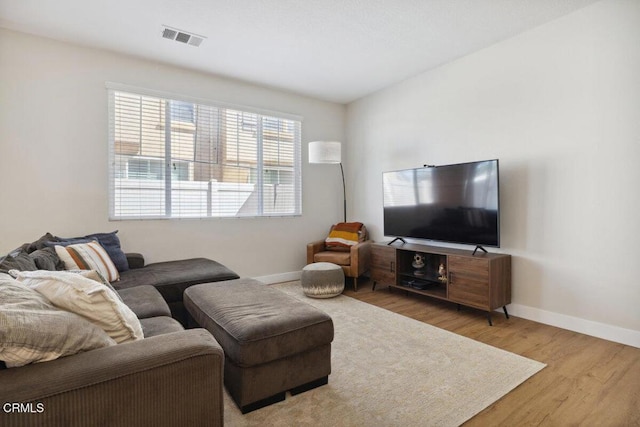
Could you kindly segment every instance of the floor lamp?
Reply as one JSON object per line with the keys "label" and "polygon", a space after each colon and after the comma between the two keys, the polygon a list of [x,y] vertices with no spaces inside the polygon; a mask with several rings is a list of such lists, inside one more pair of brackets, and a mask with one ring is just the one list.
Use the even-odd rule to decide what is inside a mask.
{"label": "floor lamp", "polygon": [[339,164],[342,176],[343,190],[344,223],[346,221],[346,193],[344,173],[341,161],[341,143],[336,141],[314,141],[309,143],[309,164]]}

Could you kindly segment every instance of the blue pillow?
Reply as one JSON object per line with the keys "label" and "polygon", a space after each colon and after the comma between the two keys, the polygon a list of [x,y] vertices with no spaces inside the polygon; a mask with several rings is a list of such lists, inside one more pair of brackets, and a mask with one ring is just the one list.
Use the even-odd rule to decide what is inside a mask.
{"label": "blue pillow", "polygon": [[59,241],[48,241],[44,243],[45,247],[68,246],[73,244],[88,243],[98,239],[78,238],[64,238],[56,237]]}
{"label": "blue pillow", "polygon": [[64,238],[56,236],[56,238],[60,240],[59,242],[49,242],[53,245],[57,245],[66,246],[70,244],[81,243],[87,243],[93,240],[97,240],[102,247],[104,248],[119,272],[130,270],[129,269],[128,261],[124,252],[122,251],[119,239],[115,234],[119,231],[118,230],[108,233],[96,233],[87,235],[82,237],[68,238]]}

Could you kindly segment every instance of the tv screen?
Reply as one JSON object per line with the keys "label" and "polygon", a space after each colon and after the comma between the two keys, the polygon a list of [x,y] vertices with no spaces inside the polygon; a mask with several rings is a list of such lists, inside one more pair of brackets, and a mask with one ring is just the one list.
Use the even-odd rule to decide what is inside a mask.
{"label": "tv screen", "polygon": [[474,245],[499,247],[499,176],[498,159],[439,166],[429,166],[421,168],[387,172],[383,172],[384,235],[388,236],[413,238]]}

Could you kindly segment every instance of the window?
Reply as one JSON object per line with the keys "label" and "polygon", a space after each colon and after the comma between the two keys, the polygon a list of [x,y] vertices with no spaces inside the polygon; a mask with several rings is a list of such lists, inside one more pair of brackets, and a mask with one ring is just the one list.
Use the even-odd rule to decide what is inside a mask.
{"label": "window", "polygon": [[109,88],[110,219],[177,218],[284,216],[301,215],[301,164],[300,143],[301,119],[255,112],[249,109],[196,103],[116,88]]}
{"label": "window", "polygon": [[170,108],[171,118],[172,122],[178,122],[195,123],[194,110],[194,104],[186,102],[180,101],[170,101]]}
{"label": "window", "polygon": [[[125,164],[127,169],[126,178],[139,179],[162,180],[164,176],[164,161],[160,159],[134,158],[130,158]],[[181,161],[177,161],[173,163],[171,172],[172,174],[172,179],[185,181],[188,180],[189,174],[189,163]]]}

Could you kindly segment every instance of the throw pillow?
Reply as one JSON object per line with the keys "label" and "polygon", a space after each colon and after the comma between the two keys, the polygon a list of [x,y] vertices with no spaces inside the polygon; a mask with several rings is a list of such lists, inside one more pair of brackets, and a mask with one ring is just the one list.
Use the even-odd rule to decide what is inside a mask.
{"label": "throw pillow", "polygon": [[139,320],[130,308],[124,304],[117,294],[98,280],[94,280],[72,272],[64,271],[48,271],[41,270],[30,272],[22,272],[18,274],[17,280],[45,296],[55,306],[79,315],[100,327],[113,339],[118,343],[138,340],[143,338],[142,328]]}
{"label": "throw pillow", "polygon": [[129,269],[128,261],[126,255],[121,248],[121,243],[117,235],[118,231],[118,230],[108,233],[96,233],[85,236],[88,238],[94,238],[98,240],[100,244],[104,247],[119,271],[125,271]]}
{"label": "throw pillow", "polygon": [[93,242],[76,244],[65,246],[56,245],[55,248],[57,254],[64,264],[66,270],[96,270],[105,277],[108,281],[112,282],[119,279],[119,274],[117,269],[104,249],[97,241],[91,241]]}
{"label": "throw pillow", "polygon": [[363,227],[363,224],[359,222],[348,222],[346,223],[339,223],[334,226],[330,232],[329,236],[325,240],[325,246],[327,250],[344,251],[349,251],[351,246],[358,244],[361,240],[361,231]]}
{"label": "throw pillow", "polygon": [[[123,302],[122,298],[115,288],[98,272],[95,270],[68,270],[69,273],[77,274],[89,279],[93,280],[106,286]],[[0,272],[0,276],[3,274],[7,274],[9,278],[17,279],[21,272],[21,271],[15,269],[8,272],[8,273],[4,273]]]}
{"label": "throw pillow", "polygon": [[119,272],[126,271],[129,269],[128,261],[125,253],[122,251],[120,241],[117,236],[118,230],[108,233],[95,233],[80,237],[66,238],[56,236],[56,239],[64,242],[83,243],[79,240],[97,240],[106,251]]}
{"label": "throw pillow", "polygon": [[116,344],[102,329],[77,315],[57,308],[42,295],[35,291],[12,279],[0,278],[0,326],[0,360],[5,362],[7,367],[16,367],[28,364],[53,360],[57,358]]}
{"label": "throw pillow", "polygon": [[122,299],[120,295],[117,291],[111,284],[111,283],[103,277],[100,273],[95,270],[68,270],[70,272],[82,275],[82,276],[98,282],[103,284],[106,286],[122,301]]}

